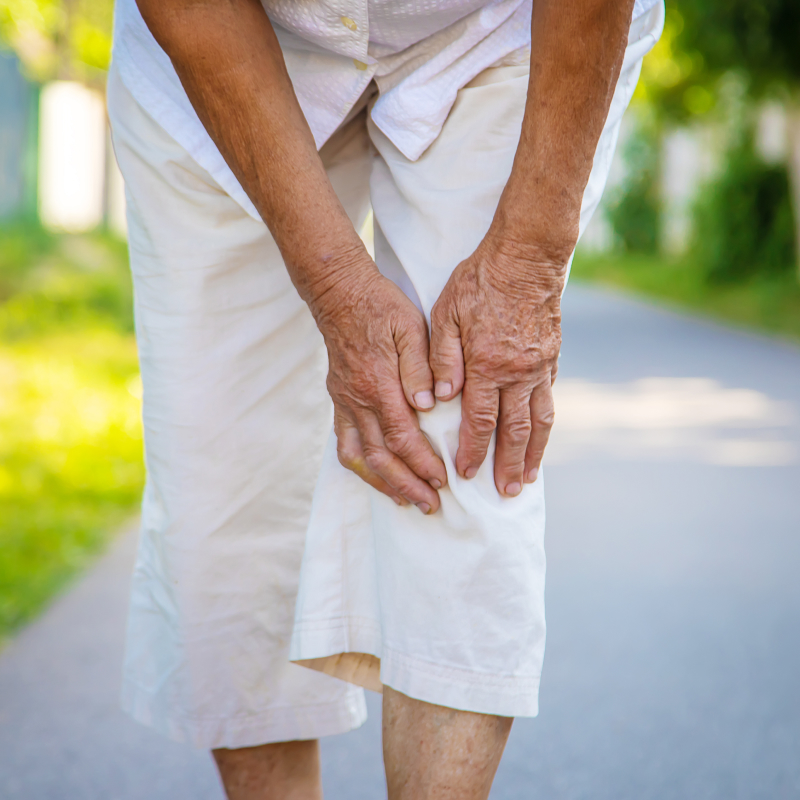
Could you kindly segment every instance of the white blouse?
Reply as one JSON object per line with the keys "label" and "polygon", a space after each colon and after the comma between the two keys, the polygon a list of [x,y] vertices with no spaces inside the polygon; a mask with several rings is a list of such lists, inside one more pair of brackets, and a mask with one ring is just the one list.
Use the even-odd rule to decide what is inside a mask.
{"label": "white blouse", "polygon": [[[529,58],[532,0],[261,0],[274,26],[297,97],[319,148],[342,122],[371,80],[375,80],[381,93],[372,110],[372,120],[406,157],[416,161],[437,137],[460,89],[489,66],[524,63]],[[135,0],[116,0],[113,63],[123,81],[143,108],[176,139],[250,215],[260,217],[199,121],[166,54],[151,35],[138,10]],[[653,7],[659,0],[635,0],[634,19]]]}

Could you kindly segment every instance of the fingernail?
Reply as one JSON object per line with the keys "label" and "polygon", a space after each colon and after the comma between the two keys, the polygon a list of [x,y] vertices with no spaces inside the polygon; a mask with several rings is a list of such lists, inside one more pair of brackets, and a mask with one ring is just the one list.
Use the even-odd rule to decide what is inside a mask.
{"label": "fingernail", "polygon": [[538,468],[534,468],[529,471],[527,476],[527,480],[532,483],[537,479],[538,473]]}
{"label": "fingernail", "polygon": [[472,466],[466,469],[464,474],[467,479],[471,479],[475,477],[478,471],[476,467]]}
{"label": "fingernail", "polygon": [[429,482],[432,487],[437,490],[441,488],[442,484],[438,479],[434,478],[429,481]]}
{"label": "fingernail", "polygon": [[430,512],[431,508],[429,504],[424,502],[422,502],[417,504],[417,508],[424,514],[426,515]]}
{"label": "fingernail", "polygon": [[429,409],[433,407],[435,403],[434,397],[431,392],[426,390],[415,394],[413,398],[418,408],[425,409]]}
{"label": "fingernail", "polygon": [[400,498],[396,496],[391,497],[398,506],[402,506],[403,504],[401,498]]}
{"label": "fingernail", "polygon": [[517,496],[521,491],[522,487],[519,482],[515,482],[507,485],[505,489],[505,493],[510,496]]}
{"label": "fingernail", "polygon": [[450,395],[452,391],[452,383],[448,381],[437,381],[435,384],[435,394],[437,398],[445,397]]}

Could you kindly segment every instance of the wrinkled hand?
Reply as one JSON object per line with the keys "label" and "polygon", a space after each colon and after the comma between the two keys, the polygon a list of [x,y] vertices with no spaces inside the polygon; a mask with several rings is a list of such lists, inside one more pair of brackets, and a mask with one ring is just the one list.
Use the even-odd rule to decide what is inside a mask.
{"label": "wrinkled hand", "polygon": [[487,237],[473,254],[456,268],[432,310],[430,362],[435,376],[437,400],[449,400],[462,391],[462,417],[456,467],[462,477],[473,478],[486,456],[492,434],[497,429],[494,475],[498,491],[506,497],[520,494],[524,482],[535,482],[554,419],[552,384],[555,380],[561,340],[560,298],[565,274],[565,263],[549,261],[538,253],[524,252],[521,248]]}
{"label": "wrinkled hand", "polygon": [[447,479],[444,465],[420,430],[414,408],[423,411],[434,406],[433,378],[429,364],[427,326],[421,313],[394,283],[383,277],[374,268],[358,278],[345,278],[310,306],[325,340],[329,357],[328,389],[334,404],[334,423],[340,462],[372,486],[401,504],[413,503],[424,513],[433,513],[440,507],[437,489],[445,485]]}

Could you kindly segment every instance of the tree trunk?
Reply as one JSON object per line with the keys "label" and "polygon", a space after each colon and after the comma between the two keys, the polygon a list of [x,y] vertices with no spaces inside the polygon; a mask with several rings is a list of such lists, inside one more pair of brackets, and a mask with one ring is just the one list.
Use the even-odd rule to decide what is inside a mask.
{"label": "tree trunk", "polygon": [[800,94],[796,93],[787,110],[788,167],[792,197],[792,201],[795,224],[795,255],[798,272],[798,277],[800,281]]}

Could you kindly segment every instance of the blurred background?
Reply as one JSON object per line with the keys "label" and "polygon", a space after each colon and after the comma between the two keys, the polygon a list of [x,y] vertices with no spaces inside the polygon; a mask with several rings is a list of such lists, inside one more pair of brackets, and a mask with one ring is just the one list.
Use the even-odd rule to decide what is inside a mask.
{"label": "blurred background", "polygon": [[[578,250],[566,299],[564,358],[558,384],[558,423],[548,457],[550,569],[548,600],[551,629],[541,718],[517,724],[492,797],[800,798],[799,583],[800,475],[798,468],[800,375],[800,5],[795,0],[668,0],[665,33],[645,63],[636,96],[625,120],[607,193]],[[132,530],[143,481],[140,399],[125,240],[124,190],[109,140],[103,91],[111,44],[112,0],[0,0],[0,744],[0,797],[220,797],[206,757],[161,741],[123,719],[115,709],[126,587],[134,544]],[[374,721],[363,732],[329,740],[324,751],[326,779],[334,797],[380,796],[379,734]],[[116,547],[98,563],[97,557],[113,539]]]}

